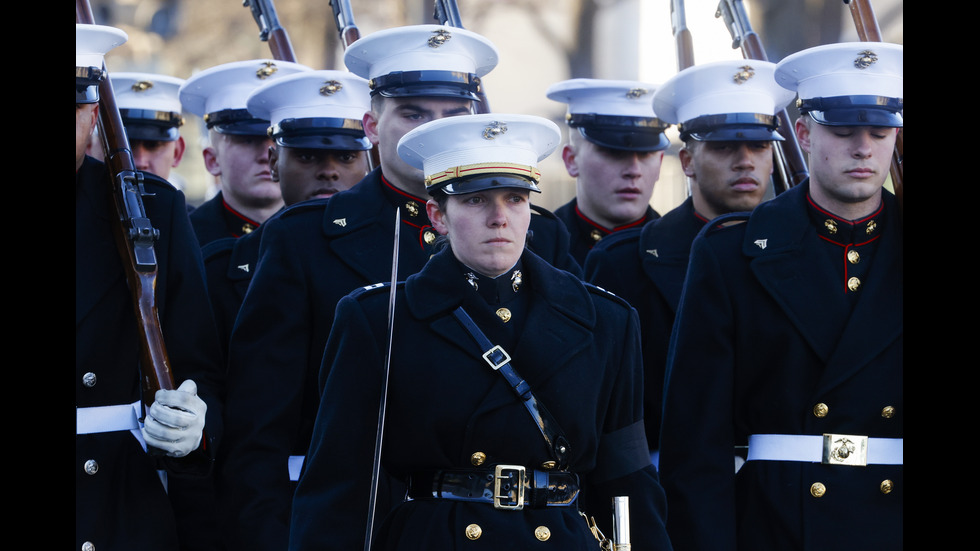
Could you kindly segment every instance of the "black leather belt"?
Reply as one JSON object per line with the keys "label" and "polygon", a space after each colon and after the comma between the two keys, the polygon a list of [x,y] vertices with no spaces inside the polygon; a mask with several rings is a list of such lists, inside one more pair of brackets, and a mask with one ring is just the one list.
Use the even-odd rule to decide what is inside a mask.
{"label": "black leather belt", "polygon": [[409,478],[408,489],[409,496],[417,500],[434,499],[445,499],[493,504],[495,509],[510,510],[520,510],[525,507],[538,508],[573,505],[578,496],[579,490],[578,475],[563,471],[527,471],[524,466],[500,464],[492,468],[457,470],[447,470],[427,471],[415,474]]}

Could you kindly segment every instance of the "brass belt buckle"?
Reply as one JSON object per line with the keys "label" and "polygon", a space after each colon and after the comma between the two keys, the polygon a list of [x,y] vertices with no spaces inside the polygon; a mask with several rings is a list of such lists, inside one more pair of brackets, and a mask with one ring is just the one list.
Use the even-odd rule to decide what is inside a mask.
{"label": "brass belt buckle", "polygon": [[[495,371],[504,365],[510,362],[511,358],[507,352],[500,345],[495,345],[495,346],[483,354],[482,356],[491,367]],[[499,363],[495,362],[490,358],[496,351],[502,354],[503,358]]]}
{"label": "brass belt buckle", "polygon": [[[522,510],[524,505],[524,491],[526,479],[525,467],[518,465],[506,465],[495,465],[493,502],[494,509],[509,510]],[[501,494],[501,480],[506,479],[511,480],[511,475],[505,473],[505,471],[511,471],[517,474],[516,488],[505,494]],[[511,492],[517,497],[511,499]]]}
{"label": "brass belt buckle", "polygon": [[833,465],[867,466],[867,453],[868,437],[860,435],[830,434],[824,433],[823,438],[823,444],[822,463]]}

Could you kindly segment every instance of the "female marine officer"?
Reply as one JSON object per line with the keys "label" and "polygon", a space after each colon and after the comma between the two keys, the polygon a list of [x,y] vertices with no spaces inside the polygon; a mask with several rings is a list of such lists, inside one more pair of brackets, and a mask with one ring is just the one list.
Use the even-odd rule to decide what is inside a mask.
{"label": "female marine officer", "polygon": [[613,496],[630,495],[633,550],[671,549],[664,528],[663,492],[648,455],[642,421],[641,357],[636,314],[625,302],[548,264],[524,248],[531,216],[530,191],[539,191],[537,163],[557,147],[561,133],[553,122],[533,116],[488,114],[453,117],[430,122],[404,135],[397,149],[404,160],[424,172],[430,199],[426,207],[434,228],[447,238],[448,246],[434,254],[422,271],[397,284],[387,389],[383,384],[388,335],[389,285],[370,286],[356,291],[338,303],[335,325],[327,343],[320,378],[322,397],[310,450],[293,502],[290,549],[361,549],[366,535],[380,397],[386,392],[381,473],[407,485],[407,497],[388,504],[384,490],[379,495],[372,550],[532,549],[595,550],[600,546],[585,517],[594,517],[603,533],[611,533]]}

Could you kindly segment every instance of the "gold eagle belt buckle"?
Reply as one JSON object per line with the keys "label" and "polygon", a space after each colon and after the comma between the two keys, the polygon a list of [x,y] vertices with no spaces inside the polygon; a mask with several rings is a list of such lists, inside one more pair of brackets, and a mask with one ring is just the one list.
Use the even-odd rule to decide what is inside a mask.
{"label": "gold eagle belt buckle", "polygon": [[867,466],[867,455],[868,437],[860,435],[830,434],[824,433],[823,442],[822,464],[836,465]]}

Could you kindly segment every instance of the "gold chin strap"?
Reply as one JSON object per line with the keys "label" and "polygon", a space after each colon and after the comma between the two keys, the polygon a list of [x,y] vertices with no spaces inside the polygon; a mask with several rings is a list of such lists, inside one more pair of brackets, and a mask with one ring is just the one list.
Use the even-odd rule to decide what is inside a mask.
{"label": "gold chin strap", "polygon": [[493,163],[481,163],[452,167],[440,172],[427,176],[425,180],[426,188],[439,184],[448,180],[485,174],[510,174],[532,179],[536,184],[541,178],[541,173],[536,167],[516,164],[495,162]]}

